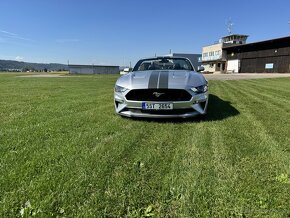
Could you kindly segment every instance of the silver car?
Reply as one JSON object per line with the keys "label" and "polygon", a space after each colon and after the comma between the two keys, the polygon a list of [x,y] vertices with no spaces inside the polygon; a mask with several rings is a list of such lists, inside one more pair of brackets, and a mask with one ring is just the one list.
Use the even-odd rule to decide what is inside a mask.
{"label": "silver car", "polygon": [[139,60],[133,69],[133,71],[120,77],[115,84],[114,99],[116,113],[123,116],[132,117],[159,118],[186,118],[206,114],[208,102],[208,82],[201,73],[195,72],[194,68],[191,63],[187,58],[179,57],[163,57],[158,57]]}

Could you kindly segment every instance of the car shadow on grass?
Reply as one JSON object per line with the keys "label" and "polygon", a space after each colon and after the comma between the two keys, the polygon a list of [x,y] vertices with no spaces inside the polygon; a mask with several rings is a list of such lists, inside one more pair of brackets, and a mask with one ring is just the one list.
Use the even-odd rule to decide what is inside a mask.
{"label": "car shadow on grass", "polygon": [[240,113],[234,106],[233,107],[231,103],[232,102],[223,100],[217,96],[210,93],[209,98],[207,113],[206,115],[199,116],[191,118],[171,118],[167,119],[141,118],[126,118],[138,121],[158,122],[159,123],[177,123],[196,122],[206,122],[223,120],[228,118],[231,117],[239,115]]}
{"label": "car shadow on grass", "polygon": [[216,121],[225,119],[231,117],[239,115],[240,113],[231,103],[230,101],[226,101],[222,99],[215,95],[211,94],[210,93],[209,98],[207,114],[204,118],[204,121]]}

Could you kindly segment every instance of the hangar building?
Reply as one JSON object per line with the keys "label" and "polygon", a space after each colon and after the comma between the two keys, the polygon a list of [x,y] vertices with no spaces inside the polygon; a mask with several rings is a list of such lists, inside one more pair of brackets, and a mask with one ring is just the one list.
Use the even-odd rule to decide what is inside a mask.
{"label": "hangar building", "polygon": [[226,51],[227,67],[227,72],[252,73],[290,73],[290,36],[280,38],[257,42],[238,45],[231,45],[223,48],[224,51]]}
{"label": "hangar building", "polygon": [[68,65],[69,70],[69,74],[119,74],[120,70],[119,71],[119,66],[113,66],[95,65]]}

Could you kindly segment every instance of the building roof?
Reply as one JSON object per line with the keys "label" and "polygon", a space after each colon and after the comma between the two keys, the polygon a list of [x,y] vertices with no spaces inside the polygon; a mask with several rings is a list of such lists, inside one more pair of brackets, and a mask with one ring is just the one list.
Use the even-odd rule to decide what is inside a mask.
{"label": "building roof", "polygon": [[238,44],[228,45],[225,47],[223,47],[223,50],[228,50],[243,49],[254,48],[252,49],[259,48],[267,48],[280,46],[284,47],[288,46],[289,48],[290,36],[286,36],[286,37],[277,38],[268,40],[261,41],[249,43],[243,44]]}
{"label": "building roof", "polygon": [[230,34],[232,35],[228,35],[221,38],[227,38],[232,36],[245,37],[249,37],[249,35],[239,34]]}

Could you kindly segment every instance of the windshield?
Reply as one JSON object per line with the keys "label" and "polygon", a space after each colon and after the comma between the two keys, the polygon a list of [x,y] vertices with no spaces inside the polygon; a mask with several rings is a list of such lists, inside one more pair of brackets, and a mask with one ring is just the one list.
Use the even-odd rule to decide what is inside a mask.
{"label": "windshield", "polygon": [[193,68],[189,60],[184,58],[180,58],[162,57],[163,58],[144,59],[139,61],[134,68],[133,71],[137,71],[156,70],[193,70]]}

